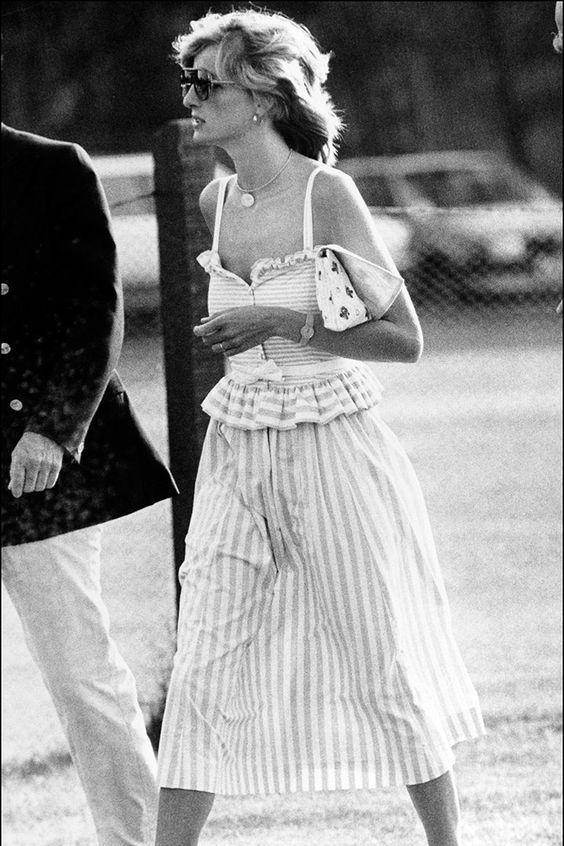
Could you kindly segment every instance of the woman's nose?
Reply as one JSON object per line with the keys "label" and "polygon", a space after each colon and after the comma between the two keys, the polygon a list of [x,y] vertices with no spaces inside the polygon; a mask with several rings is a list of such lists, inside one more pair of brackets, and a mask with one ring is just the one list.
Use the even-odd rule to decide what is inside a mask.
{"label": "woman's nose", "polygon": [[182,102],[185,108],[189,109],[198,102],[198,100],[194,93],[194,87],[191,85],[185,87],[185,92],[183,93]]}

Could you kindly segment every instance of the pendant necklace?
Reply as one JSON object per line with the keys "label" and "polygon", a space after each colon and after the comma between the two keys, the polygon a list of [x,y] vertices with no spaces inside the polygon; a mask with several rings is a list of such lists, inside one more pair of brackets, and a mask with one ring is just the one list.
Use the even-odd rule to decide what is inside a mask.
{"label": "pendant necklace", "polygon": [[283,172],[289,163],[292,155],[293,150],[290,150],[288,156],[281,169],[269,180],[264,184],[253,189],[245,189],[240,186],[237,179],[235,183],[236,188],[241,192],[241,203],[244,207],[249,208],[253,206],[255,202],[255,198],[253,194],[264,189],[274,182]]}

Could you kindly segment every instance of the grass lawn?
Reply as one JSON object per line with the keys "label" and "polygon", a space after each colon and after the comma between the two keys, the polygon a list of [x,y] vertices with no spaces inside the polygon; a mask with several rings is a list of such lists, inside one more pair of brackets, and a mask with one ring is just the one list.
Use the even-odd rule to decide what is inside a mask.
{"label": "grass lawn", "polygon": [[[457,322],[428,321],[426,354],[418,365],[382,365],[375,367],[386,387],[382,412],[407,449],[423,485],[448,588],[459,645],[481,697],[489,735],[478,743],[461,745],[456,761],[463,813],[464,846],[536,846],[561,843],[560,814],[561,473],[560,322],[549,309],[469,313]],[[92,825],[54,713],[30,662],[11,605],[3,594],[3,739],[4,843],[8,846],[95,846]],[[139,694],[147,717],[158,710],[172,659],[174,590],[168,502],[107,525],[104,583],[115,635],[138,680]],[[405,790],[383,790],[284,797],[217,800],[201,845],[240,844],[247,846],[422,846],[424,842]],[[162,360],[158,336],[129,338],[119,368],[144,422],[164,453],[166,449]]]}

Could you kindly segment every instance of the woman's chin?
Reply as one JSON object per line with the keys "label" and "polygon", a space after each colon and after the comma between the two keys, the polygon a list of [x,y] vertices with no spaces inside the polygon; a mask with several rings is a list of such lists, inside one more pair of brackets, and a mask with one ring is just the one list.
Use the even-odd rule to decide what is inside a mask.
{"label": "woman's chin", "polygon": [[192,137],[192,141],[195,145],[199,144],[208,143],[202,135],[202,133],[199,127],[195,127],[193,131]]}

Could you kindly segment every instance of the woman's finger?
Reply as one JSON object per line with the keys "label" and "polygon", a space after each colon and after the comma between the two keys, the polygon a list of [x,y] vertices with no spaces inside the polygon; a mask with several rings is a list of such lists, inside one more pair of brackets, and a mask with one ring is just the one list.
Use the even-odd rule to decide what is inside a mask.
{"label": "woman's finger", "polygon": [[223,351],[226,355],[230,356],[239,354],[253,348],[260,344],[265,340],[263,334],[259,334],[248,337],[235,338],[228,342],[223,342]]}
{"label": "woman's finger", "polygon": [[212,334],[224,328],[225,323],[223,317],[212,317],[204,323],[196,325],[193,330],[196,335],[202,337]]}
{"label": "woman's finger", "polygon": [[205,337],[217,331],[219,327],[214,326],[210,326],[210,324],[203,325],[198,325],[194,326],[193,331],[196,336],[201,337]]}

